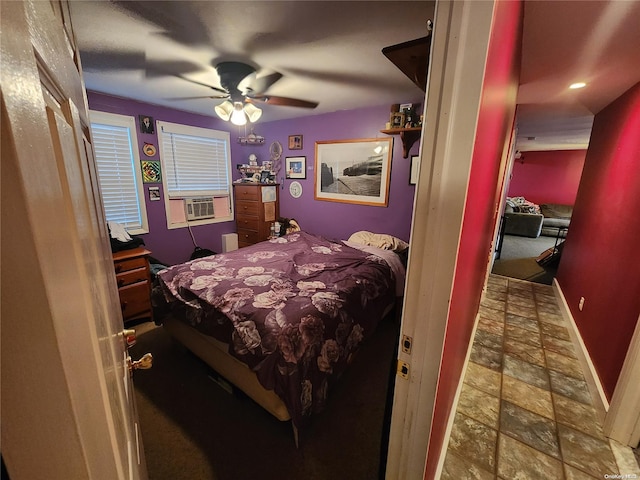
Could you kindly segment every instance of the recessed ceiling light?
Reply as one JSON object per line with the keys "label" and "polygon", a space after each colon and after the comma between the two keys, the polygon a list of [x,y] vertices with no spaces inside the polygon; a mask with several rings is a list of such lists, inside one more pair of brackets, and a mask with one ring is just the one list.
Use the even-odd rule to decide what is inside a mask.
{"label": "recessed ceiling light", "polygon": [[576,82],[578,83],[574,83],[569,86],[570,89],[577,89],[584,88],[586,85],[586,83],[582,82]]}

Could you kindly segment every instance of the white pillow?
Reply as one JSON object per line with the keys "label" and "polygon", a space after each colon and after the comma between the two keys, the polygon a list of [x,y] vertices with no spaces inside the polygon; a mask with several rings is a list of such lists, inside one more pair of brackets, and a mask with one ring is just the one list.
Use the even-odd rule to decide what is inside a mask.
{"label": "white pillow", "polygon": [[378,234],[366,231],[360,231],[351,235],[348,241],[365,245],[373,246],[381,249],[390,250],[397,252],[401,252],[405,250],[409,247],[409,244],[398,238],[388,234]]}

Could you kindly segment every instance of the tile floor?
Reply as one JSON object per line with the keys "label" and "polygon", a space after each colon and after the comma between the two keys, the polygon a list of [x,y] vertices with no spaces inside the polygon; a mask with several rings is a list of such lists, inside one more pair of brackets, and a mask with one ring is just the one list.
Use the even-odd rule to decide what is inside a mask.
{"label": "tile floor", "polygon": [[631,449],[605,438],[569,334],[568,325],[560,311],[553,287],[499,276],[491,275],[480,309],[480,318],[456,414],[441,479],[548,479],[586,480],[609,478],[640,478],[640,470]]}

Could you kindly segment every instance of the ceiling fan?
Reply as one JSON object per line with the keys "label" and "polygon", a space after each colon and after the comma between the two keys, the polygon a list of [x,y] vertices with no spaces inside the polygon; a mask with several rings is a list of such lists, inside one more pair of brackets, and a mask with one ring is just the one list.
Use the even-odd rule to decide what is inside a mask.
{"label": "ceiling fan", "polygon": [[319,103],[297,99],[270,95],[265,92],[283,76],[277,72],[258,77],[254,67],[246,63],[230,61],[217,63],[215,68],[220,80],[220,87],[218,87],[188,78],[182,75],[175,75],[180,78],[195,84],[201,85],[220,93],[216,95],[193,97],[186,97],[191,99],[200,98],[225,99],[225,101],[215,107],[216,114],[225,121],[230,121],[237,125],[244,125],[248,120],[253,123],[260,118],[263,111],[254,104],[264,104],[308,108],[315,108]]}

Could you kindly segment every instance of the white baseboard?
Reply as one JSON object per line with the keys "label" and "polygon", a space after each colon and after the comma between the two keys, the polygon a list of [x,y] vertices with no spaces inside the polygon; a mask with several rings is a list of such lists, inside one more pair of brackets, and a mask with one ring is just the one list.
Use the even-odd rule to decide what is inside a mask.
{"label": "white baseboard", "polygon": [[473,329],[471,335],[469,344],[459,380],[453,402],[452,407],[450,411],[446,429],[438,461],[435,478],[438,480],[441,476],[447,451],[451,433],[455,419],[455,415],[457,411],[457,407],[463,386],[464,380],[470,357],[479,321],[480,316],[479,311],[476,316]]}
{"label": "white baseboard", "polygon": [[581,364],[585,378],[587,384],[597,413],[600,420],[604,423],[604,418],[609,408],[609,402],[605,394],[603,387],[578,328],[569,308],[568,303],[557,280],[553,279],[553,286],[560,299],[562,304],[561,309],[563,315],[570,325],[569,333],[577,352],[578,358]]}

